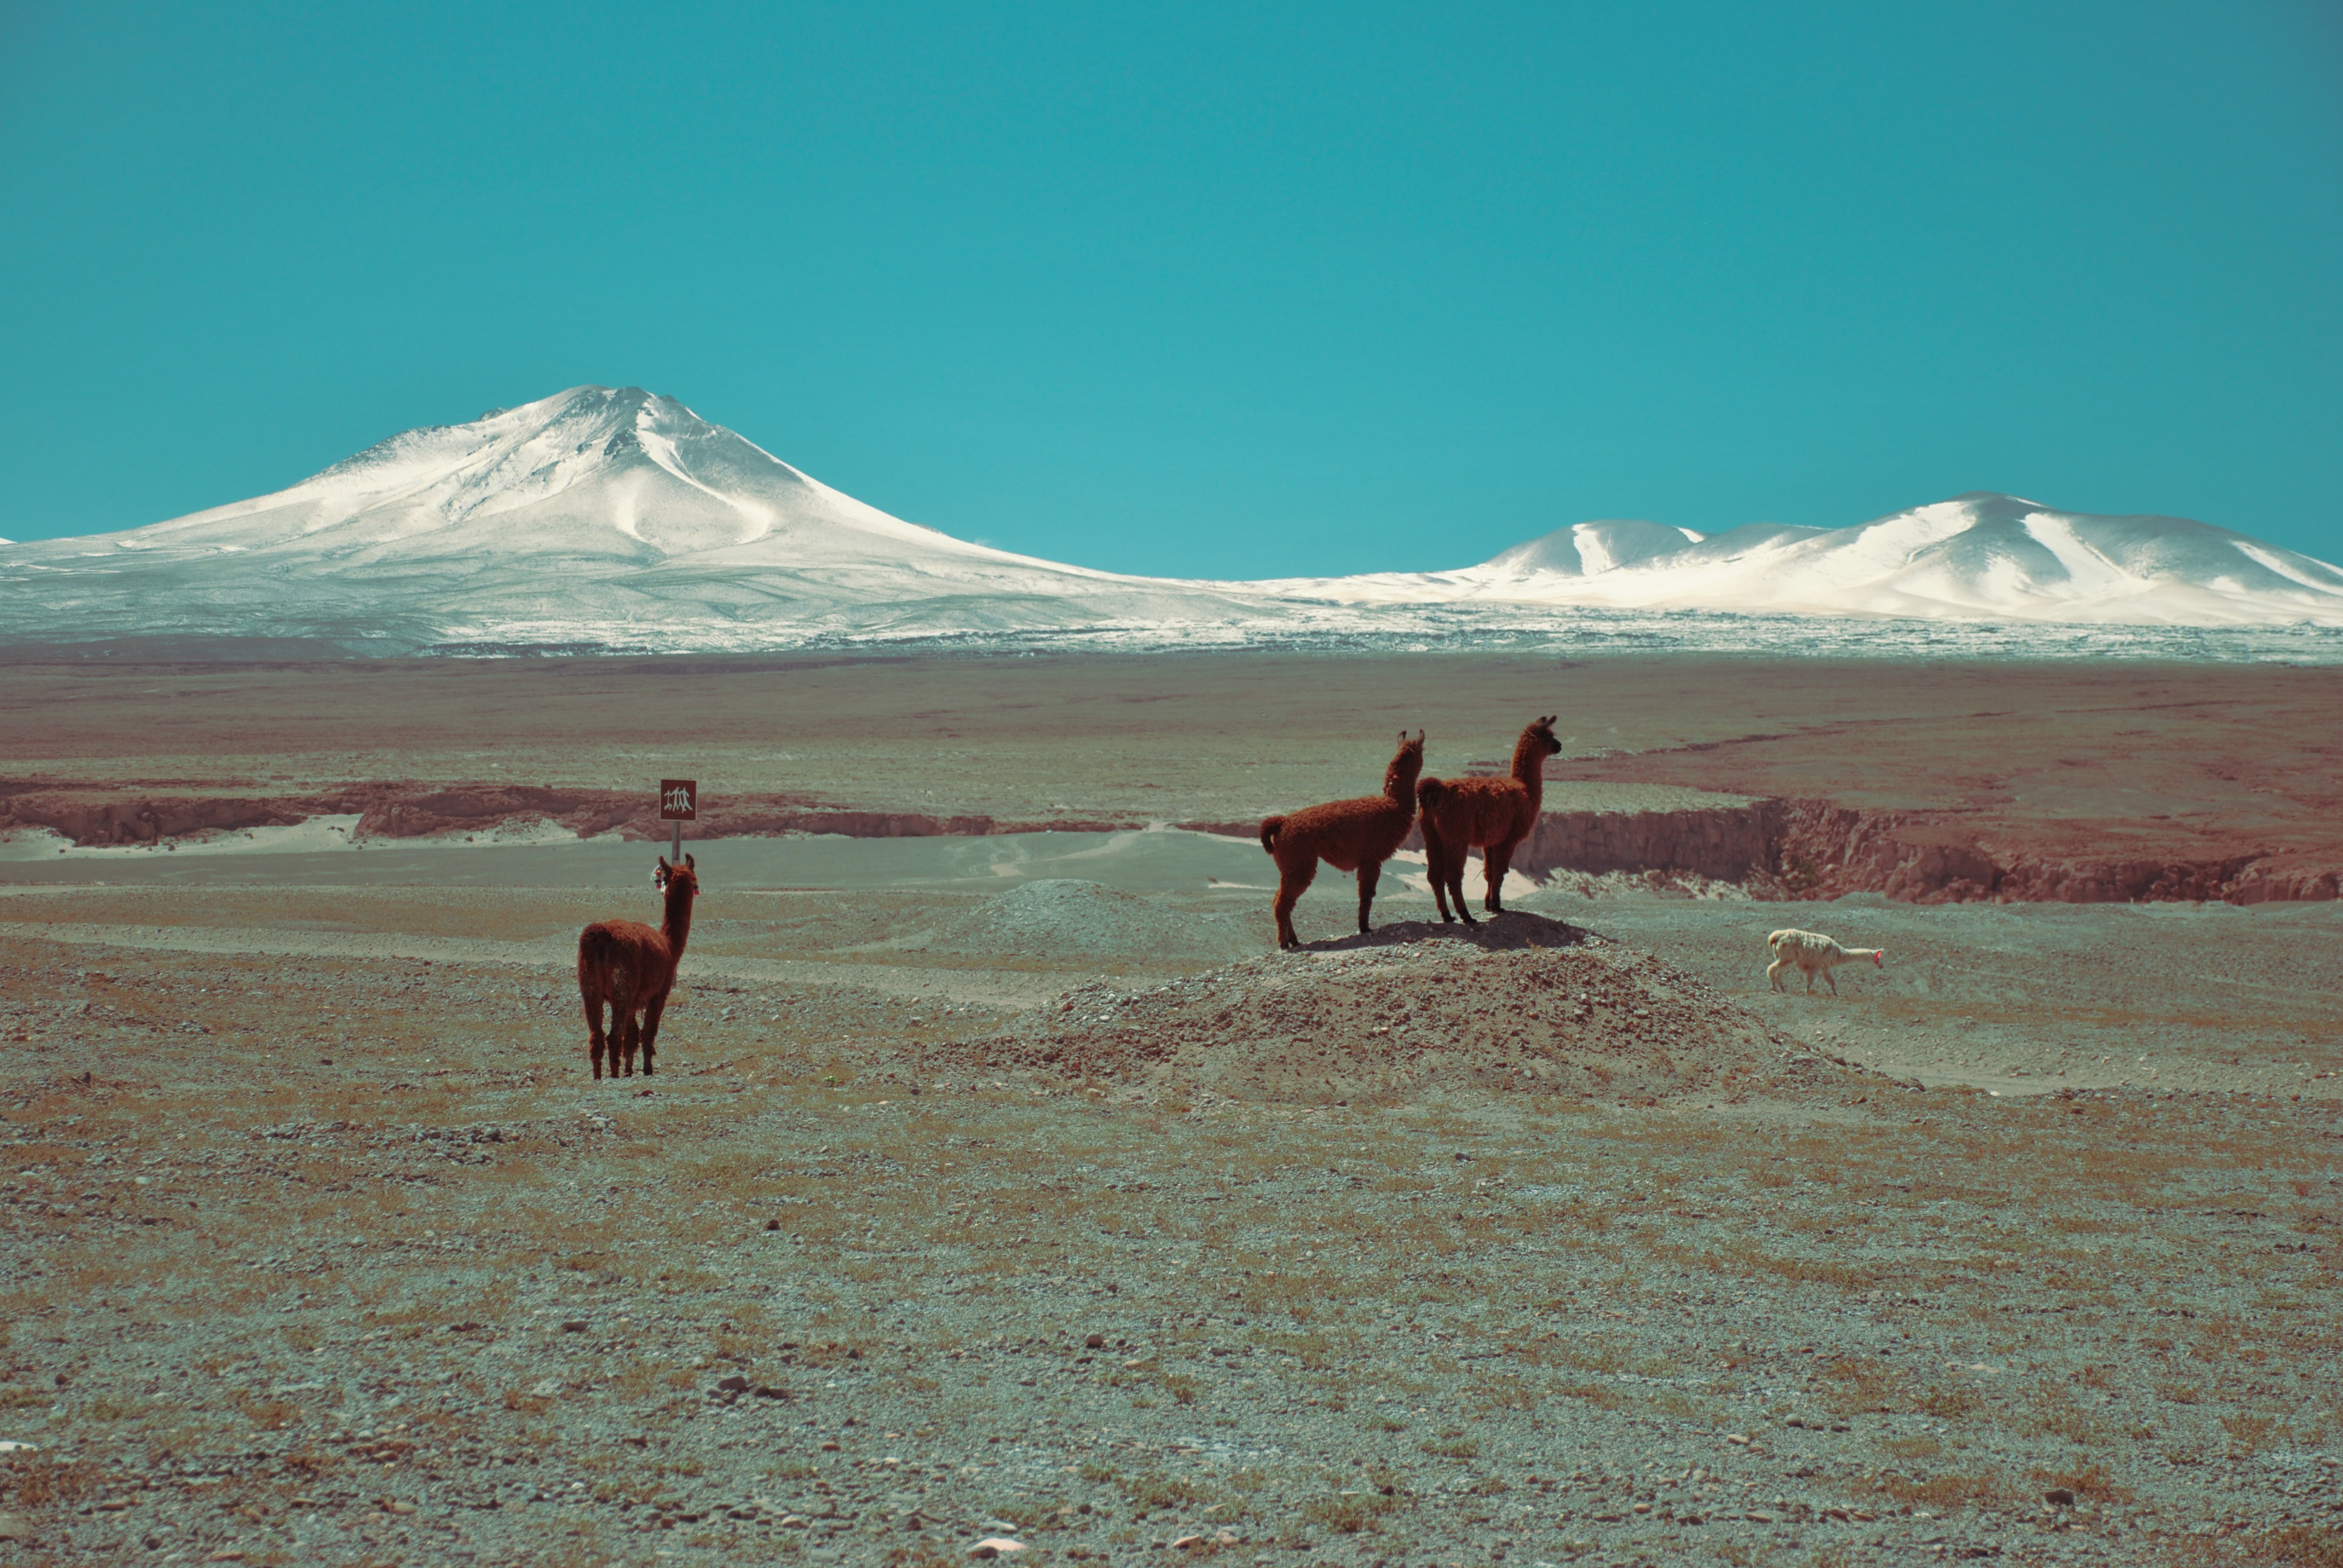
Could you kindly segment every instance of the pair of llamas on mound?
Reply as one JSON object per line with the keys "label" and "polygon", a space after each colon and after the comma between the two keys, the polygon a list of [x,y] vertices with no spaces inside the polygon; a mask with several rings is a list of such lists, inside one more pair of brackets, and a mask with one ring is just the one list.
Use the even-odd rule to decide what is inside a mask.
{"label": "pair of llamas on mound", "polygon": [[[1516,743],[1508,778],[1420,779],[1424,735],[1400,733],[1398,749],[1386,771],[1383,794],[1313,806],[1297,813],[1263,819],[1260,841],[1280,868],[1280,885],[1274,907],[1280,948],[1300,947],[1291,915],[1322,860],[1358,876],[1360,932],[1366,935],[1382,866],[1404,841],[1419,809],[1433,892],[1443,923],[1459,917],[1473,925],[1462,886],[1467,850],[1484,849],[1485,910],[1502,913],[1502,888],[1513,851],[1535,825],[1541,808],[1544,762],[1561,749],[1548,715],[1527,725]],[[1773,990],[1785,990],[1782,976],[1792,968],[1803,972],[1809,993],[1818,974],[1837,995],[1834,969],[1864,960],[1884,969],[1884,949],[1846,948],[1826,936],[1793,928],[1775,930],[1766,938],[1774,960],[1765,972]]]}
{"label": "pair of llamas on mound", "polygon": [[1292,911],[1313,879],[1320,859],[1358,877],[1360,932],[1369,932],[1371,910],[1383,864],[1396,851],[1417,819],[1419,807],[1431,881],[1441,919],[1473,924],[1462,888],[1467,850],[1479,847],[1484,853],[1485,910],[1502,913],[1501,889],[1513,851],[1535,825],[1541,809],[1544,761],[1562,749],[1547,715],[1525,727],[1516,744],[1507,778],[1420,779],[1424,736],[1402,733],[1381,795],[1326,803],[1262,821],[1259,838],[1281,871],[1274,917],[1281,948],[1299,948]]}

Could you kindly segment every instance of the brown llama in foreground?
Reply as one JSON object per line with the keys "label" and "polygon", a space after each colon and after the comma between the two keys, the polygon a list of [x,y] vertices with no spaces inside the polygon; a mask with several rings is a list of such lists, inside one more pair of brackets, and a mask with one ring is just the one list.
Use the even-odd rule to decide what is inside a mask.
{"label": "brown llama in foreground", "polygon": [[[644,1076],[654,1073],[655,1043],[661,1019],[689,935],[698,888],[694,858],[686,854],[680,866],[671,866],[661,855],[654,881],[664,896],[664,920],[659,930],[629,920],[598,922],[586,928],[578,940],[578,974],[589,1034],[589,1057],[595,1080],[602,1079],[606,1051],[612,1077],[632,1076],[636,1047],[639,1042]],[[607,1001],[611,1013],[607,1040],[601,1012]]]}
{"label": "brown llama in foreground", "polygon": [[1432,886],[1443,922],[1451,920],[1450,901],[1467,925],[1476,923],[1465,905],[1462,886],[1467,849],[1476,847],[1484,849],[1485,909],[1492,913],[1502,912],[1501,889],[1514,849],[1534,827],[1542,806],[1543,763],[1563,748],[1551,730],[1554,716],[1536,719],[1522,733],[1515,747],[1510,778],[1423,779],[1417,791]]}
{"label": "brown llama in foreground", "polygon": [[1280,885],[1274,904],[1279,946],[1290,949],[1301,946],[1292,922],[1292,911],[1313,879],[1321,859],[1343,872],[1357,870],[1360,932],[1369,932],[1371,909],[1383,865],[1407,837],[1415,815],[1415,783],[1422,768],[1423,738],[1421,729],[1413,739],[1400,731],[1398,749],[1387,769],[1382,795],[1320,804],[1289,815],[1266,817],[1260,826],[1261,843],[1280,868]]}

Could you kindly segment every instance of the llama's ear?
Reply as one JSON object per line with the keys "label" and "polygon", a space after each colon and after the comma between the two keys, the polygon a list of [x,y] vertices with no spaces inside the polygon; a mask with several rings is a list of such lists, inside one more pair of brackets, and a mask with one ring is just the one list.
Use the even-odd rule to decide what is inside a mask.
{"label": "llama's ear", "polygon": [[690,853],[687,852],[684,858],[684,866],[688,869],[696,869],[696,859]]}
{"label": "llama's ear", "polygon": [[659,869],[663,872],[672,869],[669,862],[663,854],[657,857]]}

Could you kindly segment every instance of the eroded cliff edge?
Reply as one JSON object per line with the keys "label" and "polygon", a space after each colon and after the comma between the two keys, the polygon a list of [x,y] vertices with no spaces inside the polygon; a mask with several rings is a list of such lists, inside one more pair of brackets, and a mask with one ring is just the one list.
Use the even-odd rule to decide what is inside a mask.
{"label": "eroded cliff edge", "polygon": [[[2051,901],[2074,903],[2217,900],[2241,904],[2343,897],[2343,859],[2281,845],[2227,847],[2220,854],[2175,853],[2136,822],[2065,823],[2066,846],[2046,846],[1951,811],[1896,811],[1804,798],[1722,799],[1665,810],[1549,809],[1514,858],[1514,868],[1535,877],[1560,871],[1687,876],[1739,885],[1759,899],[1804,901],[1866,891],[1904,902]],[[354,837],[395,839],[480,833],[550,823],[585,838],[615,831],[630,839],[661,839],[668,834],[640,794],[487,783],[467,786],[371,784],[331,791],[284,795],[181,793],[30,779],[0,782],[0,835],[47,829],[80,846],[156,844],[216,831],[297,825],[315,817],[356,818]],[[691,832],[696,839],[815,833],[871,838],[1138,829],[1141,819],[1069,818],[1021,820],[982,815],[865,810],[799,795],[755,795],[710,801]],[[1250,837],[1252,822],[1194,820],[1171,826]]]}

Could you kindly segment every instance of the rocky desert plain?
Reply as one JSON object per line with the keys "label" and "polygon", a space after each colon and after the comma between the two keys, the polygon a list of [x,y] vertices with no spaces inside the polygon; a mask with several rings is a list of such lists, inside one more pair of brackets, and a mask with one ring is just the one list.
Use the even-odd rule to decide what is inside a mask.
{"label": "rocky desert plain", "polygon": [[[1227,652],[236,665],[105,658],[0,666],[0,1557],[26,1563],[1343,1564],[2342,1563],[2343,677],[2277,665]],[[1501,770],[1526,719],[1557,711],[1564,742],[1501,918],[1440,926],[1415,857],[1387,865],[1373,935],[1355,934],[1351,879],[1325,870],[1299,910],[1302,950],[1275,950],[1260,816],[1376,789],[1396,730],[1425,729],[1431,773]],[[590,1078],[573,959],[587,921],[658,918],[659,779],[698,779],[699,904],[652,1077]],[[1767,986],[1765,933],[1793,925],[1886,951],[1812,993]]]}

